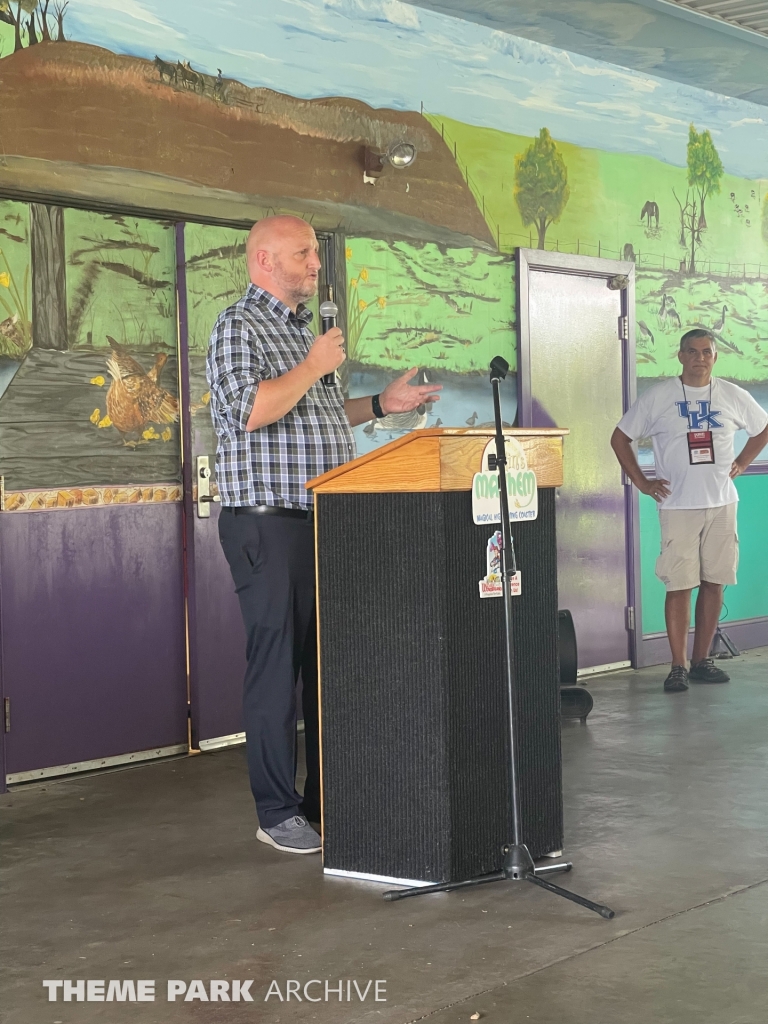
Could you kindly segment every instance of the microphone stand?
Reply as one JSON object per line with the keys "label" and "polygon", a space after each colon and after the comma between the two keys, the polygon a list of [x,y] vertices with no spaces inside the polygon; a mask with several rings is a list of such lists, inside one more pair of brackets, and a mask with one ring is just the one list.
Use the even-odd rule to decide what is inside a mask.
{"label": "microphone stand", "polygon": [[498,355],[492,360],[490,378],[493,391],[496,451],[495,464],[488,468],[498,468],[502,542],[502,583],[505,619],[507,706],[509,745],[508,775],[509,781],[509,797],[513,831],[512,842],[501,847],[504,857],[502,868],[498,871],[464,880],[388,891],[383,894],[385,899],[390,901],[437,892],[445,892],[500,881],[522,881],[529,882],[593,911],[609,921],[616,915],[611,909],[562,888],[546,880],[541,876],[560,871],[570,871],[573,865],[569,861],[536,868],[528,848],[522,840],[517,769],[515,686],[511,583],[516,571],[510,526],[506,466],[506,452],[502,424],[499,392],[500,380],[506,377],[510,365]]}

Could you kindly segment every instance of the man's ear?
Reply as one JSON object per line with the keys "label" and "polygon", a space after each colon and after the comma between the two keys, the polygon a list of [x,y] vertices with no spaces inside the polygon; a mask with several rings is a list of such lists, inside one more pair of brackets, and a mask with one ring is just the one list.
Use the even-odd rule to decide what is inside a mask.
{"label": "man's ear", "polygon": [[680,363],[683,364],[682,350],[678,350],[677,357]]}
{"label": "man's ear", "polygon": [[260,248],[255,255],[256,263],[260,270],[267,272],[272,272],[273,266],[272,255],[266,250]]}
{"label": "man's ear", "polygon": [[717,361],[718,355],[718,353],[716,349],[714,351],[713,366],[716,361]]}

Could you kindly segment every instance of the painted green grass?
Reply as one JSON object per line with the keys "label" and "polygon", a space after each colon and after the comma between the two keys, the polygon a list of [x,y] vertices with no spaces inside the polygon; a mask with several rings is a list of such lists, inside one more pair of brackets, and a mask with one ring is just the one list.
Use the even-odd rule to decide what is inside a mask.
{"label": "painted green grass", "polygon": [[508,256],[471,249],[446,249],[430,243],[421,245],[351,237],[347,249],[348,311],[348,354],[352,361],[401,371],[410,366],[436,368],[462,374],[485,371],[492,357],[500,353],[516,368],[514,324],[514,265]]}
{"label": "painted green grass", "polygon": [[69,348],[108,348],[107,335],[126,347],[175,351],[177,338],[175,285],[175,241],[173,227],[169,224],[138,218],[67,209],[64,216]]}
{"label": "painted green grass", "polygon": [[[686,252],[679,244],[678,209],[671,189],[684,196],[686,185],[686,167],[676,167],[652,157],[612,153],[556,141],[568,169],[571,196],[560,221],[549,228],[546,247],[573,251],[577,244],[582,253],[596,256],[598,244],[615,256],[629,242],[637,253],[667,255],[673,269]],[[513,196],[515,155],[524,151],[534,141],[530,137],[474,126],[431,114],[427,117],[439,131],[443,123],[449,144],[456,142],[458,162],[463,171],[466,167],[484,198],[491,225],[499,224],[503,249],[527,245],[531,230],[523,225]],[[733,272],[746,261],[763,264],[763,272],[768,277],[768,247],[761,237],[760,208],[768,180],[753,181],[725,174],[721,180],[721,194],[709,197],[706,208],[708,227],[703,236],[700,261],[722,263],[724,270],[731,261]],[[656,201],[660,209],[660,227],[648,231],[639,217],[646,200]],[[681,165],[685,160],[685,148],[681,147]],[[745,212],[740,216],[736,211],[737,204]]]}
{"label": "painted green grass", "polygon": [[[686,188],[686,170],[649,157],[611,153],[557,142],[568,169],[571,196],[560,221],[549,228],[546,248],[616,258],[623,255],[625,244],[633,248],[637,267],[636,314],[647,330],[638,329],[638,376],[656,377],[678,373],[676,354],[681,331],[696,326],[717,327],[724,306],[728,306],[723,327],[718,331],[719,373],[745,382],[768,379],[768,246],[762,235],[761,208],[767,184],[724,174],[720,193],[707,199],[707,223],[697,254],[697,274],[681,273],[680,260],[688,257],[688,249],[680,244],[678,210],[672,189],[682,198]],[[537,243],[522,221],[513,196],[515,155],[528,148],[532,139],[433,116],[429,120],[444,133],[463,171],[468,171],[477,197],[484,203],[489,222],[505,250]],[[657,202],[660,210],[660,227],[642,222],[639,215],[647,199]],[[668,298],[664,315],[660,316],[665,293]]]}
{"label": "painted green grass", "polygon": [[28,208],[25,204],[3,199],[0,203],[0,355],[19,360],[30,347],[31,288]]}
{"label": "painted green grass", "polygon": [[[768,380],[768,282],[745,279],[715,279],[700,275],[692,277],[655,271],[638,271],[636,287],[637,343],[638,376],[676,376],[680,371],[677,356],[681,331],[699,327],[716,330],[718,352],[717,374],[744,382]],[[678,319],[668,314],[660,315],[665,306],[664,295],[673,300]],[[653,338],[639,328],[641,322]]]}
{"label": "painted green grass", "polygon": [[187,224],[185,228],[185,247],[188,306],[189,340],[190,350],[199,353],[206,353],[212,328],[220,313],[244,294],[249,282],[245,258],[247,231],[208,225]]}

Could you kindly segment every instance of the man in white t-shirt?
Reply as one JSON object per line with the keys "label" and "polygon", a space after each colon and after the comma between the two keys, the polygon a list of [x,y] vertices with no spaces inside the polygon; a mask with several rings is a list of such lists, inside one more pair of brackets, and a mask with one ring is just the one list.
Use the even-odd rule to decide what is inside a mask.
{"label": "man in white t-shirt", "polygon": [[[730,382],[711,376],[717,357],[715,339],[709,332],[700,329],[687,332],[681,339],[678,357],[683,369],[681,376],[661,382],[645,392],[621,418],[610,443],[626,475],[642,493],[652,496],[659,505],[662,540],[661,554],[656,563],[656,574],[666,586],[665,618],[672,657],[672,668],[663,686],[667,693],[688,690],[688,680],[713,683],[729,682],[729,678],[708,656],[721,611],[723,586],[735,584],[738,561],[738,540],[736,524],[737,492],[732,479],[744,472],[768,442],[768,415],[747,391]],[[651,436],[655,458],[656,479],[647,479],[638,464],[631,442]],[[686,669],[691,594],[696,586],[695,633],[690,669]],[[750,436],[739,456],[734,459],[734,435],[741,428]]]}

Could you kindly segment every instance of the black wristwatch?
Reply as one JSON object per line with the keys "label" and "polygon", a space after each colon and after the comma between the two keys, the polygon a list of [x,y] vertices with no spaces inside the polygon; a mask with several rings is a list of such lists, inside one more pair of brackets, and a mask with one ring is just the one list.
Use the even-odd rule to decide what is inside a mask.
{"label": "black wristwatch", "polygon": [[373,413],[376,418],[382,418],[386,415],[383,410],[380,403],[380,394],[374,394],[371,399],[372,405],[372,409]]}

